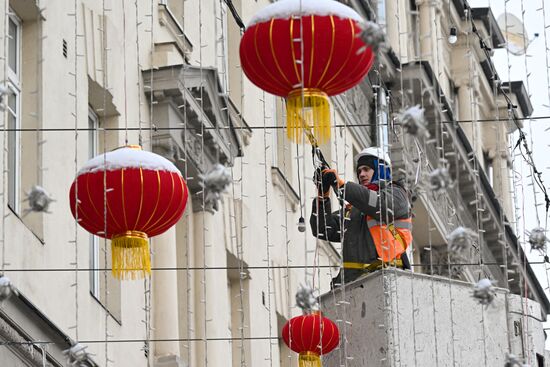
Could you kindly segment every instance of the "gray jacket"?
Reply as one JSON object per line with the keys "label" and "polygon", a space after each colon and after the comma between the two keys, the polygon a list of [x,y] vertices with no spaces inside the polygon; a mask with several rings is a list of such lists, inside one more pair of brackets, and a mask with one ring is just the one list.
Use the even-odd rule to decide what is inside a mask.
{"label": "gray jacket", "polygon": [[[397,219],[402,219],[411,217],[411,211],[407,193],[403,187],[395,183],[382,184],[378,192],[369,189],[361,185],[351,182],[347,182],[343,189],[345,199],[350,205],[338,211],[332,212],[331,203],[328,198],[320,199],[314,199],[310,223],[313,235],[320,239],[328,240],[332,242],[339,242],[343,239],[343,262],[371,263],[378,259],[376,248],[367,224],[366,215],[371,216],[385,223],[390,223]],[[344,274],[343,268],[337,277],[333,279],[333,283],[349,282],[359,277],[364,271],[352,269],[346,269]],[[342,218],[344,218],[344,233],[342,237],[341,226]]]}

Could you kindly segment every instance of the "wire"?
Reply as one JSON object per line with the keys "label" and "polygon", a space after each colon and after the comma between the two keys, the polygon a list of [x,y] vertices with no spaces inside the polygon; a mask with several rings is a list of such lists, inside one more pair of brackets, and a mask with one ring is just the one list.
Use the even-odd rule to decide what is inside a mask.
{"label": "wire", "polygon": [[[340,266],[326,265],[279,265],[260,266],[209,266],[205,269],[208,271],[213,270],[254,270],[277,269],[308,269],[318,267],[330,269],[338,268]],[[74,272],[75,268],[14,268],[10,269],[5,269],[5,273],[28,272]],[[166,267],[158,268],[152,267],[151,271],[199,271],[206,270],[202,267]],[[419,262],[410,264],[412,267],[427,266],[431,265],[436,266],[447,266],[448,263]],[[112,270],[111,268],[85,268],[79,267],[78,272],[89,272],[93,271],[104,272],[108,272]],[[450,265],[465,266],[480,266],[479,262],[457,262]],[[550,260],[546,259],[542,261],[531,261],[526,264],[533,265],[537,265],[550,264]],[[502,266],[502,264],[497,262],[483,262],[482,265],[489,266]]]}
{"label": "wire", "polygon": [[[156,132],[160,131],[185,130],[193,130],[200,131],[201,129],[208,130],[236,130],[231,126],[205,126],[204,128],[198,127],[161,127],[153,126],[152,131]],[[51,128],[10,128],[2,129],[7,132],[11,131],[28,132],[35,132],[39,131],[52,132],[74,132],[75,128],[60,128],[55,127]],[[333,128],[358,128],[365,127],[388,126],[402,126],[402,124],[394,122],[389,122],[385,123],[359,123],[351,125],[349,124],[334,124]],[[504,122],[509,123],[510,119],[479,119],[475,120],[448,120],[439,122],[443,124],[449,124],[458,123],[462,124],[471,123],[483,123]],[[139,126],[133,127],[129,126],[128,128],[124,127],[82,128],[75,129],[78,131],[127,131],[139,131]],[[523,117],[514,117],[514,121],[548,120],[550,124],[550,115],[546,116]],[[254,130],[273,129],[285,129],[285,126],[274,125],[270,126],[248,126],[244,129]],[[511,104],[511,100],[507,97],[507,101]],[[390,94],[390,100],[392,99]]]}
{"label": "wire", "polygon": [[[519,122],[521,120],[512,112],[511,117],[519,133],[519,137],[513,150],[519,147],[522,156],[524,160],[531,169],[536,182],[544,196],[546,215],[547,218],[550,207],[550,198],[544,185],[542,178],[542,172],[538,170],[535,165],[531,150],[529,148],[525,133],[523,131]],[[472,17],[469,18],[472,26],[472,32],[478,37],[479,41],[480,47],[485,54],[488,60],[490,60],[492,50],[485,42],[485,41],[477,29]],[[508,105],[508,109],[513,111],[518,106],[515,106],[506,92],[503,87],[503,83],[497,83],[497,87],[504,97]],[[488,64],[491,69],[493,82],[497,82],[496,78],[497,74],[494,66],[491,61]],[[472,14],[472,8],[466,4],[469,14]],[[525,153],[521,150],[521,146],[525,149]],[[532,118],[527,118],[525,119],[529,120]]]}
{"label": "wire", "polygon": [[[240,338],[218,337],[211,338],[205,337],[207,338],[167,338],[149,339],[149,342],[193,342],[216,341],[227,341],[242,340]],[[144,343],[147,339],[113,339],[105,340],[94,339],[90,340],[80,340],[81,344],[110,343]],[[33,341],[18,342],[4,341],[0,342],[0,346],[25,345],[41,345],[56,344],[59,342],[51,341],[43,341],[35,340]],[[277,340],[280,338],[276,336],[255,336],[241,338],[244,340]]]}
{"label": "wire", "polygon": [[233,3],[232,0],[224,0],[224,1],[228,7],[235,21],[241,30],[244,31],[246,27],[245,26]]}

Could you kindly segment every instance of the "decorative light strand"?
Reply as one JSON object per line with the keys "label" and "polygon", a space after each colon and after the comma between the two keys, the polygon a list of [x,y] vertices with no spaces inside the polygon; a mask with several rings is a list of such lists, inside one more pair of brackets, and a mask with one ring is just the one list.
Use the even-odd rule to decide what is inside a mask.
{"label": "decorative light strand", "polygon": [[[6,257],[6,218],[12,213],[8,210],[6,210],[9,200],[7,197],[9,190],[8,182],[9,176],[9,170],[6,168],[9,167],[8,147],[9,143],[8,134],[8,109],[6,108],[2,113],[3,146],[2,153],[3,160],[2,181],[3,192],[1,193],[2,197],[2,208],[1,249],[1,262],[0,266],[1,270],[1,275],[5,277]],[[3,42],[4,46],[2,55],[3,65],[3,81],[4,85],[8,85],[8,61],[9,39],[9,1],[4,1],[4,7]]]}
{"label": "decorative light strand", "polygon": [[[268,186],[268,173],[267,150],[270,148],[268,144],[267,137],[268,132],[264,129],[263,140],[264,144],[263,151],[264,160],[263,164],[264,168],[264,198],[266,215],[265,213],[265,219],[266,259],[264,260],[268,266],[267,273],[267,306],[266,306],[268,314],[268,335],[272,336],[272,312],[271,308],[272,304],[271,299],[271,287],[272,277],[271,279],[272,270],[270,266],[271,265],[270,242],[270,224],[269,215],[272,211],[269,209]],[[261,100],[263,113],[263,119],[264,125],[269,117],[266,116],[266,92],[262,90],[262,96]],[[273,365],[273,351],[272,344],[270,341],[269,346],[269,353],[268,358],[270,367]]]}
{"label": "decorative light strand", "polygon": [[[401,22],[401,5],[398,1],[397,6],[397,10],[395,18],[397,24],[399,63],[399,68],[398,72],[399,76],[399,84],[402,97],[401,100],[401,111],[405,110],[404,85],[404,80],[402,71],[403,69],[403,52],[402,45]],[[416,338],[417,334],[416,327],[416,319],[415,317],[416,313],[414,309],[415,292],[414,281],[411,281],[411,301],[413,308],[411,323],[412,322],[413,337],[414,363],[415,367],[418,367],[417,352],[417,342]],[[401,128],[401,136],[396,135],[400,141],[401,149],[404,151],[408,151],[408,147],[404,140],[405,137]],[[410,154],[403,154],[405,170],[407,172],[409,168],[409,158]],[[414,241],[410,244],[410,252],[412,258],[415,254]],[[405,173],[405,183],[406,187],[410,187],[409,179],[409,175]],[[393,116],[389,116],[389,121],[393,121]],[[411,210],[412,212],[412,203],[409,203]],[[413,259],[411,258],[408,262],[412,263]],[[407,250],[403,253],[408,256]],[[413,275],[411,270],[411,280]]]}
{"label": "decorative light strand", "polygon": [[[74,64],[73,75],[74,82],[73,86],[74,90],[74,94],[69,92],[69,97],[73,97],[73,107],[74,111],[72,114],[74,118],[74,125],[75,129],[74,136],[74,147],[75,151],[74,158],[74,169],[75,177],[77,177],[78,167],[78,114],[78,60],[79,56],[78,49],[78,0],[74,0],[74,13],[68,15],[75,17],[74,18]],[[78,200],[75,201],[74,241],[70,241],[74,246],[74,264],[75,270],[74,274],[75,280],[72,286],[74,286],[75,308],[75,324],[73,327],[75,331],[75,338],[78,343],[79,337],[79,318],[78,297],[79,287],[78,270],[79,266],[78,249],[78,223],[79,219],[77,207]],[[75,197],[78,197],[78,190],[75,184]]]}
{"label": "decorative light strand", "polygon": [[[481,227],[483,226],[480,213],[485,212],[485,208],[481,207],[480,202],[481,195],[480,191],[481,183],[478,164],[477,153],[480,148],[477,135],[481,133],[478,131],[479,125],[474,123],[471,131],[472,135],[472,148],[471,157],[468,157],[471,161],[473,172],[474,173],[475,217],[478,244],[479,278],[484,278],[483,260],[483,256],[485,245],[484,232]],[[488,364],[487,357],[486,329],[485,316],[485,310],[482,304],[477,307],[481,313],[481,322],[483,349],[484,365]],[[474,93],[474,89],[470,85],[469,92],[469,96],[471,113],[471,117],[474,121],[478,119],[479,115],[478,109],[480,105],[478,98]],[[479,79],[479,75],[474,65],[475,57],[468,57],[468,69],[469,79],[474,85]],[[466,18],[471,28],[469,31],[473,33],[476,29],[472,11],[469,11]],[[466,36],[466,42],[468,51],[471,55],[474,49],[470,43],[470,37]]]}
{"label": "decorative light strand", "polygon": [[[205,190],[203,189],[201,193],[202,209],[201,207],[202,231],[202,249],[203,263],[202,286],[203,295],[201,301],[203,304],[203,314],[204,350],[204,366],[208,367],[208,343],[206,337],[208,326],[207,301],[207,287],[206,268],[207,270],[206,257],[207,254],[206,233],[210,228],[206,228],[206,222],[205,218],[206,212]],[[203,27],[202,16],[202,9],[203,1],[199,1],[198,11],[199,29],[199,67],[200,83],[199,88],[200,92],[200,106],[202,111],[204,105],[203,71],[203,56],[202,52],[203,46],[202,31]],[[201,162],[204,167],[205,157],[204,132],[204,125],[203,114],[200,114],[200,119],[199,121],[201,130],[200,135],[201,147],[200,145],[201,155]]]}
{"label": "decorative light strand", "polygon": [[[101,26],[102,38],[102,78],[103,88],[102,99],[103,117],[105,117],[107,105],[108,77],[108,56],[109,48],[107,44],[107,12],[112,10],[112,8],[106,8],[106,0],[102,0],[102,22]],[[104,338],[106,342],[104,344],[104,354],[105,366],[108,366],[109,362],[108,354],[109,352],[109,334],[108,330],[109,318],[109,312],[107,312],[109,304],[108,291],[108,275],[107,271],[103,271],[103,280],[104,284],[103,295],[106,310],[103,315],[104,327]],[[103,191],[103,232],[107,234],[107,191]],[[103,253],[103,261],[106,267],[108,263],[108,257],[107,253],[108,243],[107,238],[103,238],[98,241],[97,255],[99,258],[99,241],[103,241],[103,248],[101,249]],[[107,148],[106,137],[107,133],[104,130],[102,135],[103,143],[103,163],[105,167],[107,160],[106,156]],[[107,173],[105,169],[103,173],[103,183],[105,189],[107,186]],[[75,191],[79,185],[75,183]],[[96,250],[95,248],[93,256],[96,256]],[[103,121],[104,126],[107,121]],[[98,291],[101,291],[98,286]]]}
{"label": "decorative light strand", "polygon": [[[522,275],[526,273],[526,267],[527,255],[522,260],[518,261],[518,267],[521,267],[523,271],[519,275],[519,284],[522,308],[521,313],[522,323],[525,325],[528,321],[528,317],[526,312],[527,306],[527,294],[528,290],[526,277]],[[521,207],[516,207],[516,218],[517,230],[521,222],[521,227],[525,232],[525,215],[524,198],[525,198],[523,185],[519,185],[521,192]],[[507,95],[502,91],[508,103],[508,115],[514,122],[520,134],[520,139],[518,142],[525,138],[519,124],[515,122],[515,113],[513,105]],[[519,170],[518,172],[514,161],[513,164],[514,178],[520,178],[521,182],[524,182],[523,169],[523,165],[519,163]],[[511,74],[510,53],[508,49],[506,49],[508,80],[511,81]],[[507,33],[509,28],[507,3],[506,0],[504,4],[505,26],[505,30]],[[525,234],[518,231],[516,233],[519,242],[521,237],[523,237],[523,243],[525,243]],[[522,343],[526,343],[527,336],[523,329],[522,330],[521,335]],[[521,219],[519,216],[519,211],[521,211]],[[511,149],[513,154],[515,147]],[[521,251],[521,244],[518,250]],[[519,154],[521,154],[521,145]],[[523,142],[526,146],[526,141]],[[517,187],[514,183],[514,187]]]}

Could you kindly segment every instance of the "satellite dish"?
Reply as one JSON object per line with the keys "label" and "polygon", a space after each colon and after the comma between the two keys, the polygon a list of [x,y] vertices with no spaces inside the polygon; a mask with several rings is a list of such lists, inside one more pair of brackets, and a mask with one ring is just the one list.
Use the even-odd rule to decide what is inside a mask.
{"label": "satellite dish", "polygon": [[[503,13],[497,18],[497,23],[506,40],[506,47],[511,54],[518,56],[523,55],[528,46],[533,41],[528,39],[528,34],[522,22],[515,16],[509,13]],[[539,35],[535,34],[535,38]]]}

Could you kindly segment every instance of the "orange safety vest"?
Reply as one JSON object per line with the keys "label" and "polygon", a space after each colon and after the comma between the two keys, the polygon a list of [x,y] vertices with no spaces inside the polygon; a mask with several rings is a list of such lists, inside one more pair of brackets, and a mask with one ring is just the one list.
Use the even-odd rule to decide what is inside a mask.
{"label": "orange safety vest", "polygon": [[369,230],[374,241],[379,258],[384,262],[389,262],[395,259],[400,259],[401,256],[412,242],[412,218],[397,219],[392,223],[388,225],[379,221],[372,217],[366,215],[366,219]]}

